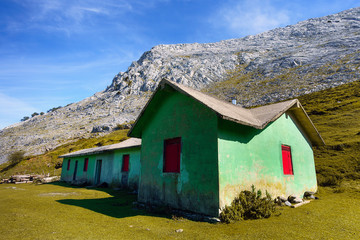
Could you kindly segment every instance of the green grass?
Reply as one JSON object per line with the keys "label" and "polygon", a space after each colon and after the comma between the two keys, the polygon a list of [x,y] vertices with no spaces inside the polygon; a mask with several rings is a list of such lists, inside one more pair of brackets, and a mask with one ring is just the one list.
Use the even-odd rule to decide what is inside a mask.
{"label": "green grass", "polygon": [[359,72],[355,69],[359,69],[359,64],[356,59],[360,51],[357,51],[350,54],[345,55],[331,61],[315,67],[311,65],[302,65],[286,68],[281,67],[272,72],[265,73],[263,69],[259,68],[251,70],[246,70],[247,64],[238,64],[235,69],[228,71],[224,77],[224,81],[219,82],[215,82],[206,87],[202,91],[229,102],[234,97],[240,96],[237,100],[241,105],[248,106],[252,106],[256,104],[256,100],[260,99],[265,96],[276,93],[283,93],[300,90],[304,93],[304,90],[310,90],[313,86],[308,82],[320,82],[325,79],[329,78],[340,79],[355,79],[359,77]]}
{"label": "green grass", "polygon": [[[124,192],[107,189],[91,189],[79,188],[59,183],[42,185],[28,184],[15,185],[5,184],[0,185],[0,225],[1,239],[140,239],[360,239],[360,233],[360,201],[360,191],[354,191],[336,194],[325,188],[320,189],[320,199],[296,209],[285,207],[281,208],[281,215],[267,219],[243,221],[230,224],[213,224],[178,218],[173,219],[168,215],[154,215],[141,210],[132,209],[132,203],[137,197]],[[176,229],[183,229],[183,233],[175,233]]]}
{"label": "green grass", "polygon": [[[338,87],[302,96],[299,99],[325,141],[327,146],[319,148],[314,148],[315,159],[318,181],[322,186],[330,185],[337,187],[342,187],[343,182],[347,187],[346,180],[360,180],[360,91],[360,82],[356,81]],[[58,158],[59,155],[87,148],[111,144],[125,140],[128,129],[113,132],[105,136],[96,138],[82,139],[72,143],[65,144],[45,154],[34,157],[30,157],[13,167],[8,164],[4,164],[0,165],[0,177],[7,177],[13,174],[25,174],[30,173],[60,175],[61,169],[54,169],[55,165],[63,160]],[[221,86],[223,86],[222,92],[228,91],[227,86],[227,82],[223,82]],[[238,72],[242,71],[239,66]]]}
{"label": "green grass", "polygon": [[71,152],[77,151],[83,149],[107,145],[114,144],[122,141],[128,139],[127,135],[128,129],[123,129],[121,130],[116,130],[111,133],[101,137],[97,137],[85,139],[80,139],[76,141],[69,143],[63,145],[53,150],[41,155],[35,156],[26,157],[25,160],[16,165],[12,166],[8,163],[0,164],[0,178],[6,178],[14,174],[45,174],[50,173],[50,175],[61,175],[61,169],[55,169],[55,165],[58,163],[62,163],[62,159],[59,159],[58,156]]}
{"label": "green grass", "polygon": [[[132,202],[136,200],[136,196],[108,189],[88,189],[72,187],[60,184],[34,185],[30,184],[20,185],[0,185],[0,231],[2,239],[170,239],[326,239],[360,239],[360,170],[360,81],[351,83],[298,98],[328,145],[314,149],[317,177],[320,185],[327,185],[331,187],[320,187],[319,200],[295,209],[283,208],[280,216],[267,219],[243,221],[231,224],[212,224],[181,219],[173,220],[171,216],[150,214],[140,210],[132,210]],[[115,143],[126,138],[126,130],[120,130],[101,138],[84,139],[60,147],[43,155],[30,158],[5,171],[7,165],[0,166],[0,174],[27,173],[34,171],[53,171],[58,155],[85,148]],[[176,233],[175,229],[184,229],[183,233]],[[56,173],[60,173],[59,168]]]}
{"label": "green grass", "polygon": [[[344,188],[360,188],[359,184],[350,184],[346,181],[356,180],[360,182],[360,92],[360,80],[333,88],[298,97],[307,112],[325,141],[326,147],[315,147],[314,152],[318,183],[323,186],[330,186],[334,187],[334,191],[344,191]],[[249,81],[248,76],[242,75],[241,67],[233,73],[226,82],[216,83],[216,90],[222,94],[228,94],[233,91],[236,95],[239,89],[234,85]],[[256,77],[256,72],[251,72],[250,78]],[[251,94],[254,92],[250,91],[247,93]]]}
{"label": "green grass", "polygon": [[[336,184],[341,186],[343,181],[345,186],[350,186],[345,181],[360,180],[360,91],[360,81],[357,81],[334,88],[299,97],[300,102],[301,102],[323,138],[327,146],[314,149],[315,160],[317,175],[319,183],[323,185],[330,180],[335,178],[339,181],[334,180]],[[352,187],[359,188],[356,184]]]}

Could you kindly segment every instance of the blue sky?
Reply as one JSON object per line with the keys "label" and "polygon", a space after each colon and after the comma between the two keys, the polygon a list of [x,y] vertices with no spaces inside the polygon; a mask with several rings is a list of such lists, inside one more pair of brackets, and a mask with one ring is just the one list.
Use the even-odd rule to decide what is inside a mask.
{"label": "blue sky", "polygon": [[158,44],[199,43],[213,42],[255,34],[278,27],[289,25],[314,17],[319,17],[339,12],[360,5],[358,1],[348,0],[320,0],[304,1],[294,0],[290,1],[280,0],[224,0],[220,1],[206,0],[49,0],[0,0],[0,129],[11,124],[19,122],[22,117],[29,116],[34,112],[44,112],[53,107],[66,105],[83,99],[103,90],[111,83],[112,79],[118,72],[126,70],[132,61],[136,61],[143,52]]}

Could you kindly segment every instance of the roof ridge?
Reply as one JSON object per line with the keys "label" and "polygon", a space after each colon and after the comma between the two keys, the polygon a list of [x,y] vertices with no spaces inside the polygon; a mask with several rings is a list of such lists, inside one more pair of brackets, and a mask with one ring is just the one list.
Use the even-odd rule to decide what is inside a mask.
{"label": "roof ridge", "polygon": [[141,146],[141,139],[132,137],[123,141],[113,144],[106,145],[98,147],[89,148],[83,149],[58,156],[60,157],[58,158],[71,157],[86,155],[90,155],[92,153],[103,152],[120,149],[134,147]]}
{"label": "roof ridge", "polygon": [[[288,100],[283,102],[275,103],[251,109],[248,109],[241,106],[230,103],[194,89],[175,82],[165,78],[163,78],[160,82],[157,88],[139,114],[133,127],[129,131],[128,136],[134,136],[141,137],[141,132],[137,132],[137,134],[133,134],[133,130],[136,129],[137,124],[152,100],[156,93],[167,85],[180,93],[188,96],[206,107],[215,113],[220,118],[240,124],[258,129],[264,129],[271,122],[275,121],[286,112],[290,110],[296,115],[296,117],[304,121],[302,124],[306,131],[310,136],[314,144],[324,144],[324,142],[311,120],[297,99]],[[293,108],[295,104],[297,106]]]}
{"label": "roof ridge", "polygon": [[[238,123],[251,126],[257,128],[261,127],[261,122],[254,116],[250,110],[241,106],[232,104],[232,103],[222,100],[208,94],[183,85],[169,80],[164,77],[158,85],[168,84],[173,87],[188,95],[189,95],[199,101],[206,106],[214,111],[218,114],[220,114],[222,118],[237,122]],[[201,95],[209,99],[204,99],[197,95]],[[219,104],[225,105],[221,107]]]}

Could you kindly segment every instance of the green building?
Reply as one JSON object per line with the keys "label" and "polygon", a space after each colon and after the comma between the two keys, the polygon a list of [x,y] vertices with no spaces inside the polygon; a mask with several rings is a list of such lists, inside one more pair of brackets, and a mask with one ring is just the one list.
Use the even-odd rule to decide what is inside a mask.
{"label": "green building", "polygon": [[116,144],[81,150],[63,155],[58,157],[63,158],[61,178],[62,181],[71,182],[77,184],[85,183],[93,185],[97,185],[105,182],[109,184],[115,184],[116,186],[127,187],[133,189],[137,189],[139,180],[140,170],[140,159],[141,139],[132,138]]}
{"label": "green building", "polygon": [[241,190],[250,189],[252,184],[258,189],[269,191],[273,197],[294,194],[301,197],[305,191],[317,191],[317,186],[312,145],[324,145],[323,140],[297,99],[252,109],[246,109],[227,102],[222,101],[203,93],[167,80],[162,80],[157,89],[141,112],[128,136],[142,138],[141,157],[141,175],[138,192],[138,201],[155,205],[166,205],[171,207],[214,216],[218,216],[220,209],[229,204]]}

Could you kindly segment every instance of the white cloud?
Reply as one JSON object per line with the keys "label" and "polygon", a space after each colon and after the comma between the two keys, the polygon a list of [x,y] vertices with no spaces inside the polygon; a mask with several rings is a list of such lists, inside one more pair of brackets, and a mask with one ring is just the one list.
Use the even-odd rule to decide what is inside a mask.
{"label": "white cloud", "polygon": [[[126,18],[127,14],[140,13],[146,9],[152,8],[159,4],[168,0],[150,0],[146,1],[138,0],[60,0],[13,0],[19,5],[23,7],[23,13],[21,17],[14,17],[10,20],[7,21],[7,29],[10,31],[27,31],[35,29],[47,32],[60,32],[64,33],[68,36],[72,34],[84,31],[93,31],[95,26],[97,27],[106,25],[118,25],[122,23],[121,19]],[[100,16],[102,18],[96,18]]]}
{"label": "white cloud", "polygon": [[215,26],[219,27],[223,27],[233,34],[237,34],[241,36],[260,33],[264,31],[288,24],[290,19],[289,12],[279,6],[275,6],[274,1],[266,0],[263,1],[259,0],[253,0],[235,1],[231,0],[226,2],[224,6],[220,8],[213,21],[211,21]]}
{"label": "white cloud", "polygon": [[1,129],[11,124],[13,124],[17,122],[20,122],[20,119],[24,117],[25,115],[29,115],[33,113],[33,112],[37,112],[38,110],[30,105],[26,102],[22,100],[0,93],[0,129]]}
{"label": "white cloud", "polygon": [[[9,31],[27,31],[35,29],[47,32],[62,32],[69,36],[74,33],[78,33],[84,31],[89,31],[93,29],[92,26],[100,24],[96,18],[96,16],[104,16],[112,18],[132,11],[133,7],[126,1],[105,0],[101,1],[89,0],[50,0],[14,0],[23,7],[24,11],[22,18],[15,17],[7,22]],[[111,22],[108,18],[108,23],[112,23]]]}

